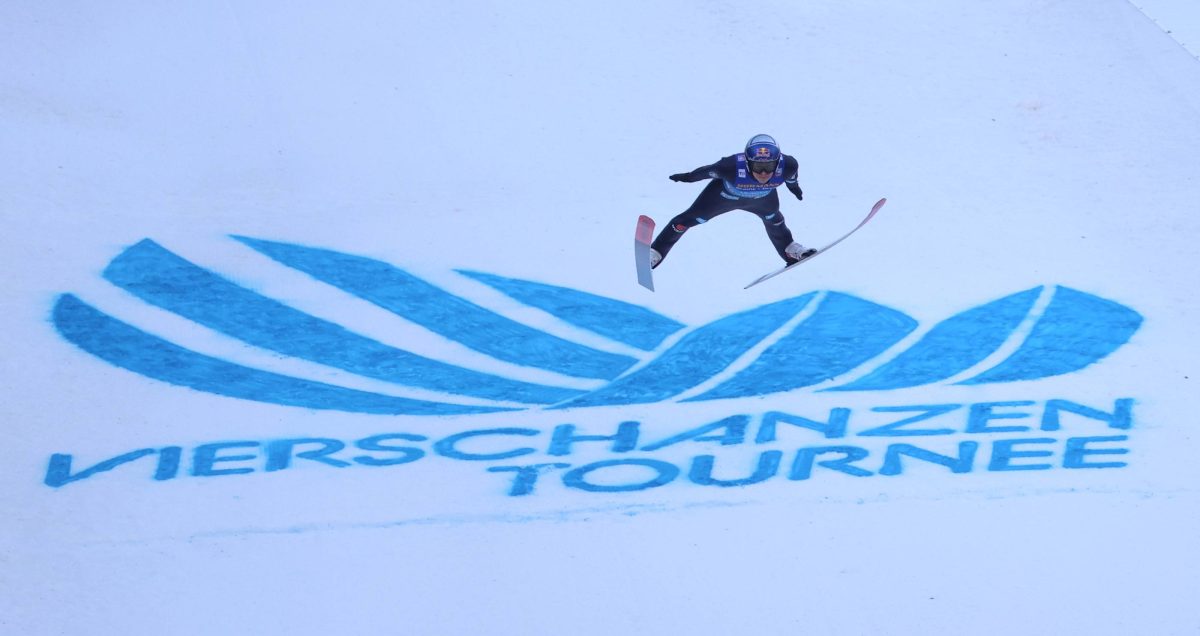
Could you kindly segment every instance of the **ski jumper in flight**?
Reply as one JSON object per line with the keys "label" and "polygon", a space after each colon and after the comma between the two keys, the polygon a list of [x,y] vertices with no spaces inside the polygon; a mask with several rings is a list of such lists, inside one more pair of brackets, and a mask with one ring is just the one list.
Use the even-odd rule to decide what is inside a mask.
{"label": "ski jumper in flight", "polygon": [[782,214],[776,188],[784,184],[798,200],[803,200],[803,193],[797,182],[798,162],[794,157],[782,154],[777,143],[770,135],[761,134],[749,139],[744,153],[725,157],[713,164],[698,168],[690,172],[671,175],[670,180],[689,183],[707,179],[712,179],[689,208],[672,219],[657,236],[651,247],[651,265],[656,268],[687,230],[732,210],[746,210],[760,218],[776,251],[786,263],[791,264],[812,256],[817,251],[795,242]]}

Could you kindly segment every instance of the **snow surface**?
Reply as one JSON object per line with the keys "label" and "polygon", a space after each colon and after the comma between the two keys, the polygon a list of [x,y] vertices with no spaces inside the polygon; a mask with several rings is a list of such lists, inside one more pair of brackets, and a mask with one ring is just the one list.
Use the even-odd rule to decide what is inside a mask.
{"label": "snow surface", "polygon": [[[635,2],[585,3],[198,3],[4,3],[0,8],[0,212],[3,216],[2,375],[5,436],[0,448],[0,632],[11,634],[785,634],[1190,634],[1200,630],[1200,523],[1197,371],[1200,61],[1127,0],[955,2]],[[102,276],[111,261],[144,238],[253,292],[399,349],[504,378],[593,392],[607,383],[481,355],[457,337],[446,337],[253,250],[234,236],[316,247],[388,263],[492,312],[551,335],[686,375],[713,363],[704,350],[670,358],[669,349],[710,324],[814,291],[824,300],[850,296],[900,312],[920,326],[882,354],[829,383],[731,399],[686,401],[737,374],[819,309],[811,305],[700,387],[652,402],[552,409],[411,388],[258,347],[150,303]],[[664,224],[700,191],[665,177],[716,160],[765,131],[800,161],[805,200],[780,199],[798,240],[821,245],[854,226],[881,195],[890,202],[866,228],[808,265],[745,292],[745,283],[779,264],[754,216],[733,212],[688,233],[656,273],[656,294],[637,286],[629,248],[638,213]],[[376,415],[234,398],[163,382],[112,364],[70,342],[53,312],[65,294],[174,345],[246,367],[394,397],[521,409],[477,415]],[[1033,312],[993,356],[949,380],[889,390],[820,391],[879,369],[952,316],[1039,287]],[[1014,354],[1062,286],[1143,318],[1108,355],[1058,374],[1012,381],[958,384]],[[632,304],[685,326],[649,353],[525,304],[461,271],[541,283]],[[884,475],[888,445],[905,444],[950,458],[974,442],[979,455],[961,471],[906,454]],[[794,460],[823,446],[863,449],[862,476]],[[715,479],[746,479],[771,451],[782,459],[777,475],[738,487],[704,486],[691,477],[709,456]],[[354,442],[382,434],[425,455],[397,466],[368,466],[354,457],[400,458]],[[551,435],[615,436],[623,422],[639,422],[636,449],[610,439],[552,443]],[[285,439],[310,450],[341,441],[338,466],[289,454]],[[944,412],[904,428],[938,435],[862,435],[905,416]],[[1095,330],[1070,322],[1046,337],[1087,350]],[[664,446],[673,437],[718,421],[749,426],[743,440],[729,427]],[[819,343],[852,346],[873,335],[860,323]],[[88,476],[78,472],[142,448],[154,453]],[[841,437],[794,425],[828,423],[849,417]],[[522,492],[515,466],[548,465]],[[1051,405],[1074,404],[1049,428]],[[317,336],[284,332],[300,346]],[[988,335],[959,333],[960,345]],[[772,439],[762,426],[782,418]]]}
{"label": "snow surface", "polygon": [[1142,12],[1195,57],[1200,58],[1200,4],[1190,0],[1129,0]]}

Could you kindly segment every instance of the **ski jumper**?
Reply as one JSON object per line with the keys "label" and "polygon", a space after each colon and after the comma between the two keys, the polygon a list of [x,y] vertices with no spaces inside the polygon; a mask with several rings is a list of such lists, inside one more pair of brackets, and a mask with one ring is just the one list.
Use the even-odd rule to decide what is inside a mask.
{"label": "ski jumper", "polygon": [[707,178],[711,180],[689,208],[670,220],[651,245],[664,259],[669,251],[688,229],[732,210],[744,210],[753,213],[762,220],[768,236],[780,257],[789,263],[796,261],[786,256],[784,250],[794,240],[781,212],[777,188],[783,184],[798,197],[803,196],[797,182],[798,162],[793,156],[783,155],[769,181],[761,184],[750,174],[745,154],[726,156],[713,164],[698,168],[687,174],[683,181],[693,182]]}

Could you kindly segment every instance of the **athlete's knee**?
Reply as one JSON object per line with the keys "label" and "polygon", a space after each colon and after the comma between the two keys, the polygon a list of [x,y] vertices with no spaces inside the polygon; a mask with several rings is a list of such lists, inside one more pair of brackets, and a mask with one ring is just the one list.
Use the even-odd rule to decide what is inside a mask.
{"label": "athlete's knee", "polygon": [[677,233],[681,234],[685,232],[690,228],[705,222],[705,218],[695,215],[685,213],[675,217],[669,222],[669,226]]}
{"label": "athlete's knee", "polygon": [[768,214],[761,215],[763,223],[771,227],[777,227],[784,226],[786,221],[781,212],[776,211]]}

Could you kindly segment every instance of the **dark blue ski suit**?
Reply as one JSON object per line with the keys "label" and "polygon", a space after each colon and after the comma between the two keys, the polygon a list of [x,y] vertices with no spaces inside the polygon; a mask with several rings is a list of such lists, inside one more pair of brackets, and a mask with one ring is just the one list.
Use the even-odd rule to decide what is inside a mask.
{"label": "dark blue ski suit", "polygon": [[762,185],[750,174],[744,153],[725,157],[713,164],[669,177],[674,181],[689,182],[712,179],[689,208],[673,218],[654,240],[652,246],[664,259],[669,251],[688,229],[730,211],[739,209],[751,212],[762,219],[767,233],[778,254],[788,263],[796,262],[785,254],[784,250],[794,240],[780,209],[779,199],[776,189],[783,184],[801,201],[803,193],[797,182],[798,162],[793,156],[783,155],[769,181]]}

